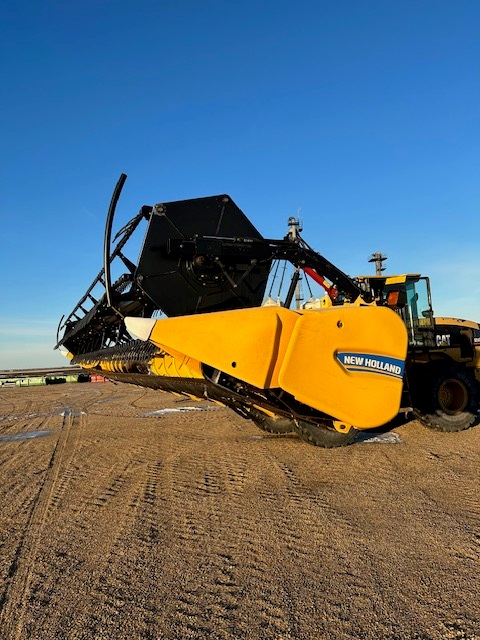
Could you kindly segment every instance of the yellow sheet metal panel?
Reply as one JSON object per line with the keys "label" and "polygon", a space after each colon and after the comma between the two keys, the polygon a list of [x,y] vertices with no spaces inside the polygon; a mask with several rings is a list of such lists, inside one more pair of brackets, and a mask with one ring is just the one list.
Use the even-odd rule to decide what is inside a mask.
{"label": "yellow sheet metal panel", "polygon": [[270,377],[266,379],[265,388],[276,388],[280,386],[279,379],[280,371],[290,342],[291,336],[299,316],[299,312],[294,312],[290,310],[281,308],[277,314],[278,334],[277,344],[274,353],[275,362],[274,362]]}
{"label": "yellow sheet metal panel", "polygon": [[404,365],[408,344],[406,328],[399,317],[389,309],[372,306],[361,307],[345,306],[304,313],[295,326],[279,375],[280,386],[301,402],[328,414],[338,420],[348,422],[361,429],[379,426],[388,422],[398,413],[402,393]]}
{"label": "yellow sheet metal panel", "polygon": [[183,353],[194,359],[227,373],[259,388],[268,388],[278,386],[278,374],[292,332],[299,316],[296,312],[279,307],[262,307],[257,308],[184,316],[156,320],[150,335],[150,341],[168,352]]}
{"label": "yellow sheet metal panel", "polygon": [[401,284],[405,283],[408,277],[418,277],[414,274],[402,274],[404,275],[388,276],[387,275],[385,283],[386,285]]}
{"label": "yellow sheet metal panel", "polygon": [[364,281],[379,282],[385,280],[385,284],[400,284],[405,283],[407,279],[412,278],[416,279],[421,277],[421,274],[409,273],[408,274],[388,275],[383,275],[379,276],[375,275],[362,275],[356,276],[359,281]]}
{"label": "yellow sheet metal panel", "polygon": [[477,329],[479,328],[479,323],[472,321],[463,319],[448,317],[435,317],[435,325],[453,325],[470,328]]}

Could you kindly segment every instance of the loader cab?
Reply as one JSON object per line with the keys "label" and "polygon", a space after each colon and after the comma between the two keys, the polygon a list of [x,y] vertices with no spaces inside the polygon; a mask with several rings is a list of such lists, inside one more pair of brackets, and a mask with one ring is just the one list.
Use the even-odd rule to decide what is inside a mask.
{"label": "loader cab", "polygon": [[406,274],[398,276],[359,276],[357,280],[362,288],[372,295],[377,305],[389,307],[402,317],[407,329],[409,341],[409,346],[414,348],[435,347],[435,326],[432,307],[429,278],[415,274]]}

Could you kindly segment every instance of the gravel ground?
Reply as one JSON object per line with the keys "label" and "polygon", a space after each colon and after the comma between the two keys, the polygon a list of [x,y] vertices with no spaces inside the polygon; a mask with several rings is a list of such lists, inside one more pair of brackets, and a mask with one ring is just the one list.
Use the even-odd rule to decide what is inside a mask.
{"label": "gravel ground", "polygon": [[[0,388],[0,638],[7,640],[36,639],[178,639],[321,640],[480,639],[480,427],[458,434],[436,433],[413,421],[345,448],[326,450],[307,445],[295,435],[269,435],[225,408],[125,385],[84,383],[27,388]],[[183,411],[158,412],[166,407]]]}

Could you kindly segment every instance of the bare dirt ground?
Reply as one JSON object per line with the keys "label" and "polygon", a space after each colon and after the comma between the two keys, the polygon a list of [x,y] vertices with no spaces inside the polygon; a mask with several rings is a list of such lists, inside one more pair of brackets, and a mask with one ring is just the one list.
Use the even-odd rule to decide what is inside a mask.
{"label": "bare dirt ground", "polygon": [[[480,428],[457,434],[435,433],[413,421],[396,428],[390,442],[361,442],[342,449],[324,450],[310,446],[293,435],[277,436],[264,433],[227,409],[125,385],[86,383],[45,387],[0,389],[0,638],[5,640],[38,639],[275,639],[480,639],[480,505],[479,496]],[[209,410],[144,415],[160,409],[202,406]]]}

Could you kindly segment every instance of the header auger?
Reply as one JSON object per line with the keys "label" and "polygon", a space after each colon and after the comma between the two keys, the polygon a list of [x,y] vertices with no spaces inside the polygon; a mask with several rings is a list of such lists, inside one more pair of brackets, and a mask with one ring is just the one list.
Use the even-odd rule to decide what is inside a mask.
{"label": "header auger", "polygon": [[[403,409],[412,408],[427,425],[446,430],[461,430],[476,423],[479,397],[479,325],[471,322],[434,319],[431,308],[428,280],[416,275],[351,278],[308,245],[293,224],[284,239],[264,239],[229,196],[221,195],[146,206],[116,234],[111,248],[114,213],[126,176],[122,174],[113,194],[106,222],[103,268],[66,320],[60,320],[56,347],[62,349],[73,363],[114,380],[219,402],[268,431],[276,433],[295,431],[309,443],[330,447],[351,443],[360,429],[373,429],[389,422]],[[282,304],[262,306],[271,269],[279,261],[293,265],[293,277]],[[302,271],[325,289],[325,295],[315,308],[290,309]],[[123,252],[127,243],[142,223],[148,225],[137,263],[133,263]],[[112,269],[122,265],[121,274],[112,282]],[[441,342],[448,334],[450,345]]]}

